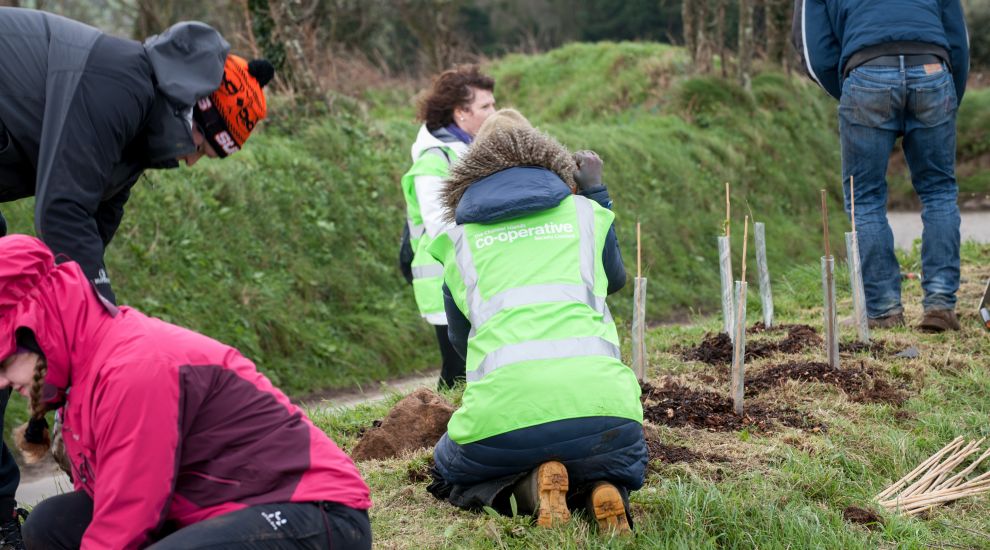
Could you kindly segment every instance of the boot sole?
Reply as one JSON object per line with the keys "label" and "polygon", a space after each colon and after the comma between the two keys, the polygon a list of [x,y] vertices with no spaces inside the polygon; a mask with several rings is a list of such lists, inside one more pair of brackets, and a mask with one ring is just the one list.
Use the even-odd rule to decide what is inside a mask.
{"label": "boot sole", "polygon": [[570,513],[567,506],[566,497],[569,487],[569,483],[566,468],[560,462],[549,462],[540,466],[538,473],[537,485],[539,506],[537,514],[537,524],[542,527],[550,527],[564,524],[570,520]]}
{"label": "boot sole", "polygon": [[613,531],[617,534],[626,534],[631,532],[623,502],[619,491],[610,484],[602,484],[594,489],[592,495],[592,507],[594,516],[600,530],[605,531]]}

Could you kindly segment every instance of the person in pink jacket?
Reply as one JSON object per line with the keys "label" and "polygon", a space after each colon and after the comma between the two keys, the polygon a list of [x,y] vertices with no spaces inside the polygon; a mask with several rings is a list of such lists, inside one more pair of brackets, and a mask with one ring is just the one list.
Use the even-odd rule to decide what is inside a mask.
{"label": "person in pink jacket", "polygon": [[66,454],[70,462],[75,491],[45,500],[36,507],[22,528],[27,548],[127,549],[132,548],[371,548],[369,490],[352,461],[237,350],[202,335],[101,299],[76,262],[57,264],[47,246],[33,237],[17,235],[0,239],[0,390],[10,387],[30,398],[34,418],[59,408]]}

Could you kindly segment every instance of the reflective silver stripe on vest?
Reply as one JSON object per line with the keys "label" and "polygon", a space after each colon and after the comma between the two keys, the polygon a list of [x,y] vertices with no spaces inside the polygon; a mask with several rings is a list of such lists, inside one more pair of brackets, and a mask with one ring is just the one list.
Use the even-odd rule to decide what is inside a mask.
{"label": "reflective silver stripe on vest", "polygon": [[421,224],[415,225],[409,220],[407,220],[407,225],[409,229],[410,240],[414,240],[419,238],[423,236],[426,232],[425,225]]}
{"label": "reflective silver stripe on vest", "polygon": [[592,290],[582,285],[545,284],[515,288],[504,291],[481,303],[479,309],[472,311],[471,319],[472,325],[470,336],[474,336],[477,327],[482,326],[499,312],[506,309],[540,303],[567,302],[576,302],[586,304],[605,317],[605,322],[613,322],[604,297],[595,296]]}
{"label": "reflective silver stripe on vest", "polygon": [[493,351],[486,356],[476,370],[466,372],[467,382],[477,382],[490,373],[504,366],[524,361],[555,359],[562,359],[586,356],[608,356],[621,361],[620,350],[618,346],[600,337],[581,337],[557,340],[544,340],[530,341],[512,345],[508,345]]}
{"label": "reflective silver stripe on vest", "polygon": [[471,337],[474,333],[475,314],[482,309],[482,301],[480,293],[477,288],[478,282],[478,276],[474,264],[472,255],[465,234],[463,225],[456,225],[447,232],[448,236],[452,239],[455,250],[455,258],[464,284],[466,288],[466,297],[468,309],[468,316],[472,323]]}
{"label": "reflective silver stripe on vest", "polygon": [[580,242],[580,270],[582,280],[587,287],[593,291],[595,284],[595,274],[594,253],[596,249],[595,242],[595,235],[594,212],[589,200],[582,196],[575,196],[575,202]]}
{"label": "reflective silver stripe on vest", "polygon": [[414,279],[429,278],[439,277],[443,276],[444,269],[442,264],[427,264],[429,265],[418,266],[414,266],[411,268]]}

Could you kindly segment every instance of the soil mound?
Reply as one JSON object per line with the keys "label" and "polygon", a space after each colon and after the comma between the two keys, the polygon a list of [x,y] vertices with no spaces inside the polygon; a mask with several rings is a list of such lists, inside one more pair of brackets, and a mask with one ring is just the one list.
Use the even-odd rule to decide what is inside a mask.
{"label": "soil mound", "polygon": [[879,371],[861,366],[843,367],[837,370],[830,368],[828,364],[823,362],[792,362],[772,366],[747,379],[745,389],[747,396],[757,395],[788,380],[811,381],[835,385],[844,391],[852,401],[863,403],[872,403],[881,402],[899,405],[907,399],[906,393],[890,384]]}
{"label": "soil mound", "polygon": [[733,348],[728,335],[724,333],[713,334],[706,334],[701,343],[696,347],[683,350],[682,355],[682,359],[690,361],[699,361],[710,365],[731,364]]}
{"label": "soil mound", "polygon": [[[770,329],[763,328],[762,323],[757,323],[756,327],[747,332],[771,332],[787,330],[787,336],[781,341],[767,340],[762,340],[747,342],[745,357],[747,362],[754,359],[767,357],[775,353],[798,353],[811,346],[821,345],[822,341],[813,327],[804,324],[775,326]],[[722,333],[715,335],[708,334],[697,347],[685,349],[682,353],[682,359],[699,361],[712,365],[726,365],[731,364],[733,350],[731,341],[727,335]]]}
{"label": "soil mound", "polygon": [[737,430],[747,428],[763,431],[770,431],[777,425],[805,429],[811,431],[825,431],[825,425],[817,422],[797,410],[785,408],[779,409],[756,403],[747,404],[743,416],[738,416],[734,413],[731,398],[713,392],[694,390],[675,383],[657,387],[644,382],[642,397],[644,409],[644,418],[654,423],[676,427],[688,426],[720,432]]}
{"label": "soil mound", "polygon": [[397,403],[382,422],[377,421],[364,433],[352,452],[352,458],[357,461],[376,459],[394,458],[405,452],[426,447],[432,447],[445,432],[447,423],[455,409],[438,394],[422,387]]}

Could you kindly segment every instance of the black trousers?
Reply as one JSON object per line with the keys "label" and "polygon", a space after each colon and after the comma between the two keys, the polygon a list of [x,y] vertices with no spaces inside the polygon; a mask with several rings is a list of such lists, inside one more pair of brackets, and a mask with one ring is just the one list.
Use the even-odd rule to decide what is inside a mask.
{"label": "black trousers", "polygon": [[[158,550],[171,550],[208,548],[213,549],[301,549],[366,550],[371,548],[371,529],[367,511],[358,510],[334,503],[278,503],[254,506],[203,521],[175,531],[162,538],[147,548]],[[92,520],[93,501],[84,491],[75,491],[44,500],[35,508],[21,529],[26,547],[33,550],[76,549],[80,547],[83,535]]]}
{"label": "black trousers", "polygon": [[438,386],[441,390],[445,387],[453,387],[456,383],[465,381],[465,360],[455,351],[449,339],[447,325],[435,325],[435,329],[442,361],[441,371]]}
{"label": "black trousers", "polygon": [[[15,506],[15,495],[20,479],[19,469],[5,441],[0,443],[0,523],[12,517]],[[0,433],[3,429],[3,417],[12,390],[9,387],[0,391]]]}

